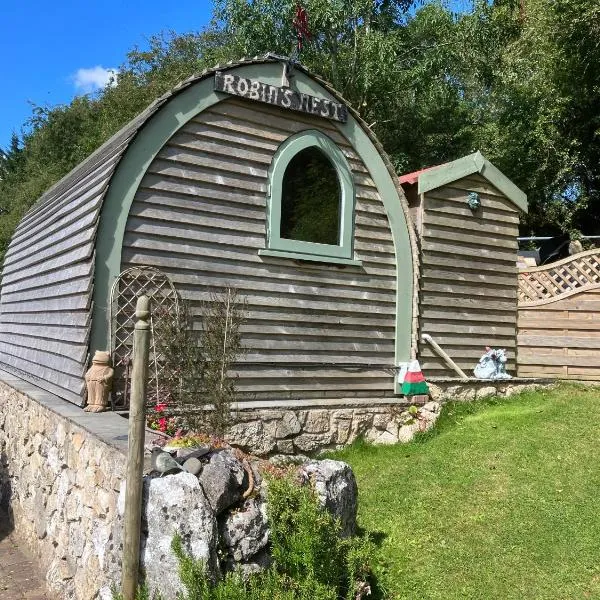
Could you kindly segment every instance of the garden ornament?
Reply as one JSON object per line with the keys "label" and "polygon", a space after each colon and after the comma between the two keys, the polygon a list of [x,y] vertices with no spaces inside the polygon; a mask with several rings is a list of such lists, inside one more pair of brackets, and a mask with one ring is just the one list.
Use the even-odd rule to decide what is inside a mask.
{"label": "garden ornament", "polygon": [[508,379],[512,377],[505,370],[505,366],[507,361],[506,352],[504,349],[493,349],[489,347],[486,347],[486,353],[482,356],[474,370],[475,377],[479,379]]}
{"label": "garden ornament", "polygon": [[161,473],[161,477],[165,474],[183,470],[182,466],[167,452],[163,451],[160,447],[154,447],[151,452],[152,456],[151,464],[154,471]]}
{"label": "garden ornament", "polygon": [[114,371],[109,365],[110,359],[109,353],[104,351],[96,351],[92,361],[92,365],[85,375],[85,379],[87,387],[87,405],[83,411],[96,413],[106,411],[109,403],[108,401],[109,393],[112,387],[112,382]]}

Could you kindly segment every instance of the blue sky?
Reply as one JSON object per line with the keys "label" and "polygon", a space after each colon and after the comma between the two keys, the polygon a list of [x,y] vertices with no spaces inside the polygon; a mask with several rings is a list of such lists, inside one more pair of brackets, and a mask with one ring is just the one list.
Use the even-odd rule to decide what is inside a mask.
{"label": "blue sky", "polygon": [[124,62],[126,52],[135,45],[143,47],[148,37],[163,30],[174,30],[179,32],[200,30],[211,18],[212,2],[205,0],[179,0],[175,1],[137,0],[93,0],[89,1],[59,0],[52,2],[37,0],[0,0],[0,63],[1,67],[0,100],[0,148],[6,147],[13,131],[19,132],[23,123],[31,114],[30,102],[39,105],[67,103],[77,94],[92,90],[106,75],[106,70],[117,67]]}

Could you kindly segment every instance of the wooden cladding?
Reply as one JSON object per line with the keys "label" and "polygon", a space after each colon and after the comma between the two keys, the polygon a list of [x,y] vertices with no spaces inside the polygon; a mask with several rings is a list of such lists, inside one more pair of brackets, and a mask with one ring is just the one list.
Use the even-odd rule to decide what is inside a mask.
{"label": "wooden cladding", "polygon": [[600,320],[598,316],[600,309],[600,270],[598,250],[590,250],[543,267],[523,269],[519,274],[518,347],[518,375],[525,377],[548,377],[595,380],[600,379]]}
{"label": "wooden cladding", "polygon": [[[517,271],[516,267],[518,224],[518,213],[513,203],[483,177],[474,174],[422,194],[419,198],[413,195],[411,210],[420,233],[421,259],[419,302],[419,334],[429,334],[443,348],[467,375],[472,376],[474,368],[487,346],[506,349],[508,358],[507,371],[515,374],[517,303]],[[428,378],[457,376],[427,344],[419,341],[419,357],[424,374]],[[474,211],[470,209],[467,201],[469,192],[477,192],[481,202],[480,208]]]}
{"label": "wooden cladding", "polygon": [[[137,265],[153,266],[167,273],[182,297],[190,302],[194,313],[212,292],[235,286],[246,301],[246,318],[242,331],[246,353],[235,369],[241,402],[285,402],[299,398],[318,404],[328,399],[356,397],[379,398],[393,395],[396,299],[395,250],[385,208],[363,162],[345,137],[329,121],[300,113],[292,115],[277,107],[230,98],[205,110],[179,130],[162,149],[149,168],[137,192],[128,219],[122,256],[122,269]],[[362,266],[303,263],[288,259],[259,256],[259,250],[266,247],[266,202],[269,166],[280,144],[300,131],[318,129],[336,143],[350,166],[356,190],[354,250]]]}

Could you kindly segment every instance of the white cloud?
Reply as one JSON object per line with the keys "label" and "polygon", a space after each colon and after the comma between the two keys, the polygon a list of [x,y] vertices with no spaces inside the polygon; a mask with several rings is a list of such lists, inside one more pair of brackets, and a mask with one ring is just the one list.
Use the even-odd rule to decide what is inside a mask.
{"label": "white cloud", "polygon": [[101,66],[96,66],[91,68],[80,68],[72,77],[73,84],[78,91],[85,94],[93,92],[104,87],[109,84],[116,85],[116,80],[117,70],[112,68],[105,68]]}

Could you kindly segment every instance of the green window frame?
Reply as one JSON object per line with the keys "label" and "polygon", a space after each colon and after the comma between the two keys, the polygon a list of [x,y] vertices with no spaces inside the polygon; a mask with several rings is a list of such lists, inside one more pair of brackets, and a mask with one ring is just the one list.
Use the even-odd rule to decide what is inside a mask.
{"label": "green window frame", "polygon": [[[331,138],[317,130],[305,130],[290,137],[279,146],[273,158],[269,171],[269,185],[267,197],[267,233],[266,248],[258,251],[260,255],[340,264],[361,265],[360,261],[353,259],[355,189],[351,168],[345,156]],[[339,231],[339,245],[334,245],[282,238],[280,234],[283,179],[290,161],[300,152],[314,146],[323,153],[335,168],[340,186],[341,197]]]}

